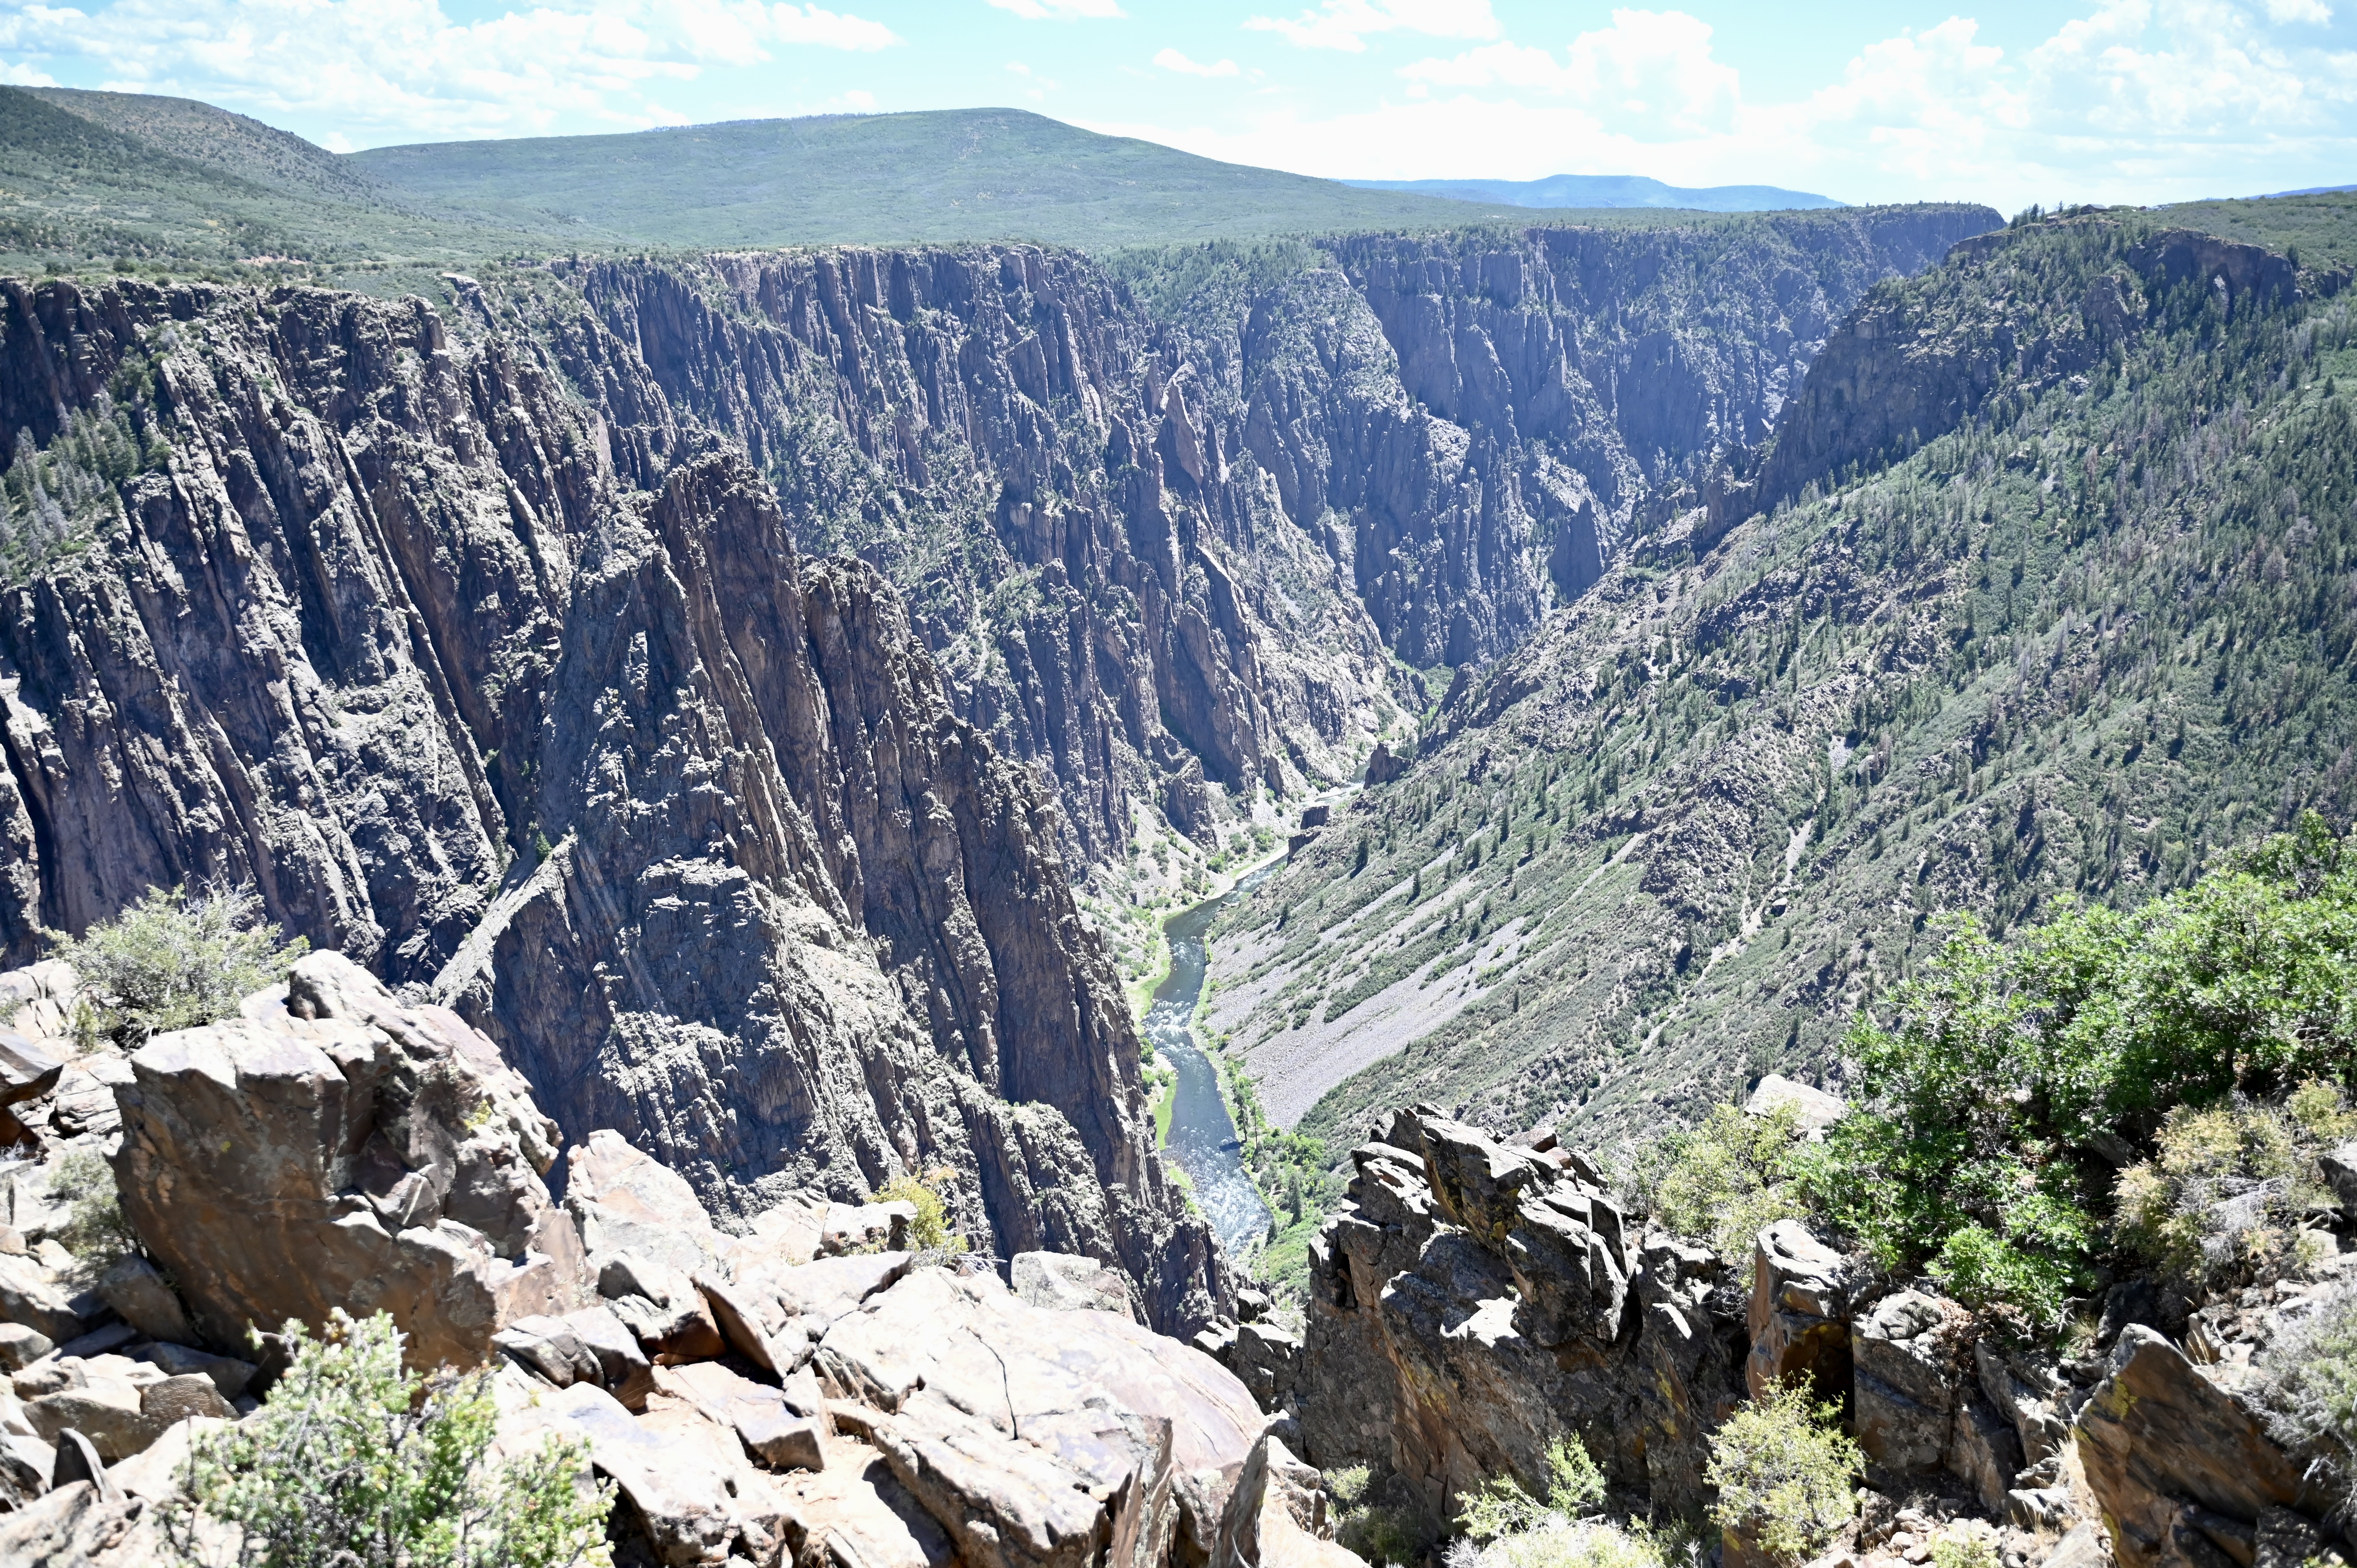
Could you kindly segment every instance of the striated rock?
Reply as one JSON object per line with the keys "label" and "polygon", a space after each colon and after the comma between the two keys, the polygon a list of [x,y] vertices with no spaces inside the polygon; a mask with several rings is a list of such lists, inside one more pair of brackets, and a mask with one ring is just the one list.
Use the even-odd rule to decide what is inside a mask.
{"label": "striated rock", "polygon": [[297,1318],[318,1327],[335,1307],[361,1316],[389,1310],[407,1336],[406,1353],[415,1365],[471,1364],[488,1356],[493,1334],[520,1316],[572,1306],[587,1289],[572,1220],[551,1202],[534,1169],[533,1152],[548,1155],[545,1124],[489,1043],[444,1011],[398,1009],[376,982],[339,955],[317,952],[300,961],[284,995],[265,994],[248,1003],[244,1019],[157,1036],[130,1059],[135,1081],[120,1091],[126,1132],[114,1163],[126,1218],[151,1255],[181,1282],[195,1325],[214,1347],[242,1347],[247,1328]]}
{"label": "striated rock", "polygon": [[1902,1476],[1939,1467],[1948,1455],[1952,1430],[1957,1423],[1961,1380],[1951,1347],[1953,1305],[1918,1291],[1902,1291],[1887,1296],[1850,1326],[1855,1371],[1854,1414],[1858,1442],[1870,1465],[1889,1475]]}
{"label": "striated rock", "polygon": [[1334,1541],[1323,1477],[1294,1456],[1273,1434],[1264,1434],[1254,1446],[1222,1513],[1218,1541],[1211,1559],[1212,1568],[1351,1568],[1363,1560]]}
{"label": "striated rock", "polygon": [[1094,1259],[1044,1251],[1019,1253],[1009,1263],[1011,1287],[1018,1299],[1032,1306],[1062,1311],[1105,1310],[1137,1321],[1140,1317],[1124,1276]]}
{"label": "striated rock", "polygon": [[2332,1501],[2267,1434],[2262,1415],[2243,1393],[2212,1379],[2157,1331],[2133,1325],[2122,1330],[2108,1374],[2078,1413],[2074,1426],[2087,1481],[2113,1533],[2114,1551],[2124,1568],[2207,1563],[2204,1546],[2188,1543],[2189,1534],[2207,1542],[2206,1551],[2234,1556],[2268,1509],[2289,1509],[2313,1519],[2324,1517]]}
{"label": "striated rock", "polygon": [[1746,1387],[1756,1399],[1779,1383],[1804,1377],[1819,1391],[1819,1398],[1837,1397],[1852,1381],[1852,1343],[1848,1321],[1848,1267],[1842,1256],[1815,1240],[1797,1220],[1783,1220],[1762,1230],[1756,1247],[1753,1288],[1747,1318],[1751,1348],[1745,1369]]}

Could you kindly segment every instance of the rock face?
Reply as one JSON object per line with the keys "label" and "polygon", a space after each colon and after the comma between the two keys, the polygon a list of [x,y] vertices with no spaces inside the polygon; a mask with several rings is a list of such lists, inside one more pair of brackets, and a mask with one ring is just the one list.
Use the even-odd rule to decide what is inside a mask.
{"label": "rock face", "polygon": [[[133,1057],[134,1083],[122,1091],[124,1135],[114,1162],[126,1219],[175,1281],[203,1337],[223,1350],[242,1348],[250,1327],[274,1333],[289,1317],[319,1328],[334,1307],[360,1316],[387,1309],[406,1330],[414,1363],[470,1365],[486,1359],[496,1332],[521,1316],[572,1309],[584,1296],[582,1249],[571,1218],[552,1202],[540,1176],[554,1161],[553,1128],[488,1040],[443,1008],[401,1008],[373,978],[337,953],[304,957],[279,995],[256,997],[242,1020],[159,1036]],[[165,1317],[172,1294],[153,1280],[151,1316]],[[188,1337],[148,1323],[156,1337]]]}
{"label": "rock face", "polygon": [[2249,1369],[2224,1369],[2214,1378],[2158,1333],[2133,1324],[2122,1331],[2107,1376],[2079,1412],[2075,1428],[2088,1479],[2113,1532],[2115,1551],[2124,1568],[2213,1568],[2222,1557],[2248,1561],[2256,1527],[2274,1510],[2296,1510],[2316,1520],[2330,1513],[2334,1499],[2266,1434],[2264,1418],[2236,1384]]}
{"label": "rock face", "polygon": [[1053,806],[947,704],[941,678],[876,572],[847,562],[804,563],[766,485],[738,457],[687,438],[637,351],[585,317],[553,341],[485,334],[465,344],[425,306],[294,291],[265,301],[212,289],[80,291],[51,285],[8,295],[0,333],[0,425],[44,443],[112,381],[171,454],[123,485],[125,514],[103,541],[0,602],[0,650],[11,662],[0,940],[28,952],[36,923],[77,931],[157,884],[253,881],[274,918],[398,986],[419,986],[487,1032],[572,1139],[614,1127],[739,1220],[805,1188],[856,1200],[902,1171],[949,1167],[959,1223],[1002,1255],[1040,1248],[1091,1254],[1130,1273],[1158,1323],[1197,1324],[1225,1297],[1225,1279],[1149,1146],[1132,1026],[1099,947],[1082,928],[1062,866]]}
{"label": "rock face", "polygon": [[1700,1504],[1705,1434],[1741,1394],[1745,1301],[1738,1287],[1708,1254],[1663,1237],[1630,1235],[1618,1204],[1557,1150],[1543,1155],[1504,1145],[1425,1107],[1397,1115],[1351,1155],[1358,1171],[1345,1204],[1314,1241],[1308,1328],[1293,1385],[1275,1390],[1269,1406],[1295,1414],[1307,1458],[1324,1468],[1366,1462],[1407,1478],[1435,1512],[1489,1477],[1510,1473],[1544,1496],[1547,1445],[1577,1435],[1616,1485],[1663,1509],[1687,1510]]}

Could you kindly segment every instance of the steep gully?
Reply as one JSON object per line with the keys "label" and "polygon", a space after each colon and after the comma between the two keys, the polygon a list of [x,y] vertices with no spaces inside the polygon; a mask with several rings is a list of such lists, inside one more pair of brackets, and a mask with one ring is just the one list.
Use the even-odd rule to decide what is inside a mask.
{"label": "steep gully", "polygon": [[[12,962],[34,956],[41,928],[80,931],[156,885],[253,882],[274,919],[484,1027],[574,1140],[608,1125],[686,1176],[719,1214],[740,1217],[796,1189],[856,1197],[903,1169],[942,1173],[961,1223],[1001,1255],[1043,1247],[1117,1262],[1166,1328],[1202,1321],[1227,1297],[1225,1269],[1153,1151],[1132,1023],[1071,884],[1125,843],[1140,807],[1207,836],[1237,797],[1342,775],[1397,708],[1390,654],[1427,664],[1495,653],[1641,520],[1643,499],[1767,414],[1855,293],[1994,216],[1951,208],[1791,225],[1480,241],[1352,240],[1223,315],[1195,299],[1192,328],[1156,319],[1084,259],[1020,248],[714,258],[697,267],[612,263],[460,291],[456,310],[297,290],[0,285],[0,442],[47,445],[106,392],[135,403],[151,461],[119,485],[123,518],[1,598],[0,938]],[[1706,292],[1709,323],[1770,324],[1755,335],[1673,329]]]}

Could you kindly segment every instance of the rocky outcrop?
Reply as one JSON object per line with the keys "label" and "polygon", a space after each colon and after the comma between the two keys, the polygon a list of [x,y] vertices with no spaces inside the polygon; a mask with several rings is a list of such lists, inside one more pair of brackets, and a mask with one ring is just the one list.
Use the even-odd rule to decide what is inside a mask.
{"label": "rocky outcrop", "polygon": [[1109,968],[1073,906],[1052,804],[948,705],[941,677],[874,570],[800,556],[768,483],[680,430],[638,353],[585,317],[555,348],[522,334],[463,337],[427,306],[290,290],[264,302],[229,290],[42,287],[8,295],[0,333],[0,425],[41,443],[106,395],[146,435],[149,467],[123,483],[124,515],[101,540],[0,597],[12,876],[0,888],[0,938],[28,957],[37,927],[79,931],[157,884],[252,881],[274,919],[482,1027],[573,1140],[608,1126],[688,1177],[733,1224],[804,1188],[854,1201],[899,1173],[948,1167],[959,1221],[1002,1255],[1042,1248],[1092,1255],[1129,1273],[1158,1323],[1191,1326],[1224,1299],[1225,1279],[1149,1145],[1133,1030]]}
{"label": "rocky outcrop", "polygon": [[2329,1515],[2336,1500],[2267,1434],[2265,1414],[2250,1399],[2248,1366],[2204,1370],[2158,1331],[2132,1324],[2121,1331],[2106,1376],[2078,1413],[2075,1428],[2089,1485],[2100,1502],[2123,1568],[2216,1568],[2222,1560],[2251,1562],[2260,1525],[2277,1512],[2296,1512],[2312,1521]]}
{"label": "rocky outcrop", "polygon": [[1658,1234],[1641,1236],[1576,1155],[1509,1147],[1424,1107],[1398,1114],[1351,1154],[1357,1172],[1345,1202],[1312,1244],[1308,1327],[1292,1384],[1274,1391],[1273,1407],[1294,1415],[1306,1456],[1325,1469],[1363,1462],[1404,1478],[1436,1515],[1488,1477],[1508,1473],[1544,1496],[1547,1445],[1577,1436],[1617,1487],[1663,1510],[1687,1511],[1700,1506],[1705,1434],[1741,1394],[1745,1300],[1738,1283],[1706,1252]]}

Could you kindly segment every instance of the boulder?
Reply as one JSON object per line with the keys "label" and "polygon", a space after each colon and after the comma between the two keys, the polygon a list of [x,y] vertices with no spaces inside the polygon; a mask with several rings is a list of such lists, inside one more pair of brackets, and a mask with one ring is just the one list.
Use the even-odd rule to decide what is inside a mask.
{"label": "boulder", "polygon": [[1517,1205],[1514,1226],[1503,1236],[1502,1251],[1523,1298],[1532,1308],[1531,1326],[1537,1344],[1552,1348],[1582,1340],[1609,1344],[1619,1331],[1630,1285],[1621,1212],[1615,1201],[1573,1179],[1525,1195]]}
{"label": "boulder", "polygon": [[1015,1294],[1028,1305],[1049,1310],[1104,1310],[1143,1322],[1125,1274],[1096,1260],[1083,1256],[1046,1251],[1017,1252],[1010,1262],[1010,1281]]}
{"label": "boulder", "polygon": [[1853,1326],[1852,1343],[1855,1370],[1854,1414],[1857,1440],[1870,1465],[1888,1475],[1903,1476],[1940,1467],[1947,1454],[1961,1381],[1949,1337],[1959,1315],[1951,1304],[1919,1291],[1900,1291],[1884,1298]]}
{"label": "boulder", "polygon": [[1243,1383],[1263,1410],[1273,1413],[1291,1403],[1298,1376],[1303,1346],[1302,1336],[1274,1324],[1251,1323],[1239,1326],[1221,1359]]}
{"label": "boulder", "polygon": [[587,1446],[592,1470],[616,1483],[624,1530],[640,1536],[654,1560],[672,1568],[726,1562],[733,1553],[758,1564],[775,1561],[780,1539],[782,1500],[742,1458],[737,1438],[690,1406],[673,1406],[636,1418],[604,1391],[590,1383],[578,1383],[500,1412],[497,1444],[503,1456],[529,1453],[552,1434],[572,1438]]}
{"label": "boulder", "polygon": [[38,1359],[55,1348],[49,1338],[34,1328],[19,1323],[0,1323],[0,1372],[14,1372]]}
{"label": "boulder", "polygon": [[145,1409],[140,1387],[123,1378],[84,1374],[76,1383],[26,1400],[25,1413],[38,1436],[54,1444],[68,1429],[83,1434],[102,1460],[110,1463],[143,1451],[168,1423],[151,1420]]}
{"label": "boulder", "polygon": [[819,1255],[828,1204],[822,1198],[789,1197],[755,1215],[750,1223],[750,1234],[736,1239],[727,1258],[732,1272],[746,1267],[791,1266],[807,1263]]}
{"label": "boulder", "polygon": [[[2087,1483],[2112,1530],[2115,1552],[2123,1568],[2178,1568],[2190,1554],[2200,1563],[2201,1551],[2182,1540],[2188,1530],[2217,1544],[2186,1512],[2189,1506],[2244,1531],[2255,1530],[2267,1509],[2283,1509],[2320,1520],[2331,1505],[2319,1478],[2313,1478],[2268,1435],[2262,1412],[2239,1385],[2215,1380],[2159,1333],[2132,1324],[2122,1330],[2105,1377],[2078,1412],[2075,1429]],[[2248,1379],[2248,1371],[2237,1368],[2225,1376]]]}
{"label": "boulder", "polygon": [[582,1343],[566,1319],[537,1315],[519,1318],[493,1337],[493,1347],[523,1369],[561,1389],[581,1381],[603,1384],[603,1370],[598,1358]]}
{"label": "boulder", "polygon": [[223,1399],[234,1401],[243,1393],[257,1373],[255,1364],[233,1358],[215,1355],[178,1344],[161,1342],[145,1346],[132,1352],[134,1358],[152,1365],[168,1376],[199,1374],[209,1378]]}
{"label": "boulder", "polygon": [[46,1265],[31,1256],[0,1254],[0,1322],[22,1326],[55,1342],[69,1341],[80,1336],[81,1320],[74,1306],[73,1297]]}
{"label": "boulder", "polygon": [[19,1034],[0,1029],[0,1107],[9,1106],[47,1092],[57,1085],[66,1062]]}
{"label": "boulder", "polygon": [[1840,1097],[1774,1073],[1763,1077],[1743,1106],[1747,1115],[1762,1118],[1789,1108],[1795,1116],[1798,1130],[1805,1133],[1819,1133],[1846,1115],[1849,1108]]}
{"label": "boulder", "polygon": [[1848,1316],[1848,1264],[1842,1255],[1814,1239],[1799,1220],[1781,1220],[1761,1230],[1756,1245],[1753,1290],[1747,1320],[1752,1348],[1744,1371],[1750,1395],[1758,1400],[1780,1383],[1804,1377],[1815,1387],[1819,1399],[1835,1399],[1851,1385],[1853,1355]]}
{"label": "boulder", "polygon": [[51,1487],[55,1465],[55,1448],[28,1433],[21,1434],[0,1427],[0,1514],[25,1508]]}
{"label": "boulder", "polygon": [[687,1275],[671,1266],[626,1251],[592,1253],[587,1270],[609,1310],[634,1334],[651,1359],[665,1365],[706,1359],[722,1354],[726,1345],[701,1294]]}
{"label": "boulder", "polygon": [[2327,1185],[2333,1193],[2344,1215],[2357,1219],[2357,1140],[2352,1140],[2328,1151],[2319,1157],[2319,1165]]}
{"label": "boulder", "polygon": [[143,1334],[160,1342],[185,1343],[195,1337],[178,1298],[152,1263],[135,1253],[120,1259],[101,1274],[95,1286],[98,1295],[127,1323]]}
{"label": "boulder", "polygon": [[795,1408],[782,1389],[753,1381],[715,1361],[658,1370],[654,1378],[660,1392],[693,1404],[716,1423],[736,1432],[747,1453],[770,1469],[822,1469],[824,1466],[823,1434],[829,1423],[823,1410],[814,1414]]}
{"label": "boulder", "polygon": [[411,1363],[473,1365],[488,1358],[496,1331],[521,1316],[571,1309],[584,1295],[580,1247],[570,1219],[552,1203],[538,1174],[553,1157],[553,1130],[488,1040],[441,1008],[401,1008],[368,973],[335,953],[302,958],[284,988],[250,997],[239,1020],[158,1036],[129,1059],[132,1080],[118,1090],[124,1135],[114,1163],[125,1216],[149,1254],[178,1281],[199,1337],[218,1349],[242,1348],[247,1328],[296,1318],[318,1328],[338,1307],[358,1316],[388,1310],[404,1332]]}
{"label": "boulder", "polygon": [[808,1359],[810,1344],[798,1317],[784,1311],[771,1294],[750,1283],[741,1287],[709,1271],[700,1271],[693,1281],[727,1347],[765,1370],[781,1376],[799,1368]]}
{"label": "boulder", "polygon": [[593,1306],[567,1313],[562,1320],[581,1346],[596,1359],[599,1369],[598,1381],[628,1410],[641,1412],[654,1387],[651,1364],[637,1336],[607,1306]]}
{"label": "boulder", "polygon": [[578,1227],[584,1246],[592,1252],[627,1251],[689,1275],[717,1263],[730,1252],[735,1240],[721,1234],[684,1178],[629,1144],[618,1132],[601,1128],[568,1151],[565,1207]]}
{"label": "boulder", "polygon": [[1522,1194],[1527,1189],[1550,1186],[1557,1171],[1553,1163],[1530,1151],[1500,1144],[1471,1126],[1429,1112],[1419,1120],[1426,1179],[1440,1208],[1448,1218],[1491,1245],[1503,1244],[1507,1232],[1522,1222]]}
{"label": "boulder", "polygon": [[[991,1275],[960,1276],[938,1268],[913,1271],[831,1326],[813,1361],[838,1423],[859,1423],[901,1483],[963,1544],[981,1551],[964,1522],[942,1517],[944,1510],[971,1504],[1010,1531],[996,1561],[1057,1560],[1084,1533],[1074,1520],[1084,1505],[1111,1547],[1107,1562],[1125,1562],[1180,1529],[1205,1544],[1216,1537],[1220,1509],[1264,1420],[1242,1382],[1211,1359],[1111,1314],[1048,1312],[1023,1305]],[[1064,1472],[1060,1482],[1031,1455],[1006,1448],[1017,1437]],[[1212,1479],[1189,1487],[1177,1478],[1201,1473]]]}

